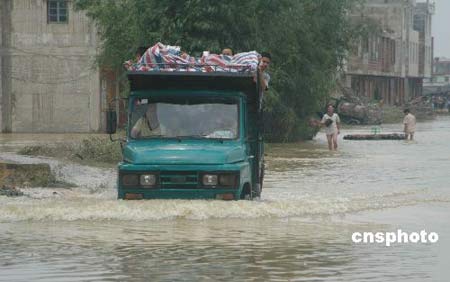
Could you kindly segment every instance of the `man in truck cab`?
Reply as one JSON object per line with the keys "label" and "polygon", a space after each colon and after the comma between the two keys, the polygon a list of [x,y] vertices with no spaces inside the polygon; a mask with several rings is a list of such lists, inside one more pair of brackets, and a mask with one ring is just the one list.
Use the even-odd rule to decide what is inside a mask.
{"label": "man in truck cab", "polygon": [[158,135],[162,135],[165,131],[164,127],[160,125],[158,118],[157,111],[157,103],[149,103],[147,109],[143,116],[137,120],[130,133],[132,138],[138,138]]}

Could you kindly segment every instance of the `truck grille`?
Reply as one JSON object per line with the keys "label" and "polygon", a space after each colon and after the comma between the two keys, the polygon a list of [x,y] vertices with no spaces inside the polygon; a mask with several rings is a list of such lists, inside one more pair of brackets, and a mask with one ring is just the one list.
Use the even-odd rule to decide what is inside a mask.
{"label": "truck grille", "polygon": [[167,188],[187,188],[185,189],[194,188],[198,188],[199,184],[198,177],[198,173],[195,171],[182,172],[176,171],[171,172],[160,172],[160,186],[162,189]]}

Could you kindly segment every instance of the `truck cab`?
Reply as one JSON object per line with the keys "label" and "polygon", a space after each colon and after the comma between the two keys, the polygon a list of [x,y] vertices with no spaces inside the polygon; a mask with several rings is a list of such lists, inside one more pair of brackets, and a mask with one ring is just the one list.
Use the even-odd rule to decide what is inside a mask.
{"label": "truck cab", "polygon": [[[253,199],[260,196],[264,173],[262,122],[262,99],[259,84],[254,73],[220,72],[151,72],[131,72],[127,74],[131,90],[128,100],[128,119],[126,140],[123,146],[123,159],[118,165],[118,199],[219,199],[226,200]],[[115,120],[108,119],[108,133],[115,133]]]}

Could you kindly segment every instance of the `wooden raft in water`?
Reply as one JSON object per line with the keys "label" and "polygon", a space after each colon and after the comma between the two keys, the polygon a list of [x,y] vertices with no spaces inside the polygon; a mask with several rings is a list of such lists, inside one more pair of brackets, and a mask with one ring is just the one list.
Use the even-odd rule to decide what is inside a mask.
{"label": "wooden raft in water", "polygon": [[356,134],[346,135],[342,138],[345,140],[404,140],[405,138],[405,134],[391,133],[389,134]]}

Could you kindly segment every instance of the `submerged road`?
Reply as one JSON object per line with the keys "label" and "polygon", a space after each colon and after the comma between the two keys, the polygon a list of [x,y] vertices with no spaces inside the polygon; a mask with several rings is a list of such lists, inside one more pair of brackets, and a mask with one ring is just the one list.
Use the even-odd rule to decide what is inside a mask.
{"label": "submerged road", "polygon": [[[21,146],[54,140],[55,136],[45,135],[0,135],[0,159],[22,162],[48,162],[61,180],[78,184],[79,187],[69,189],[47,188],[23,189],[27,196],[18,198],[0,197],[0,281],[232,281],[448,281],[450,276],[448,265],[450,258],[450,116],[442,116],[433,121],[418,124],[416,142],[396,141],[355,141],[339,140],[340,149],[336,152],[328,152],[325,136],[321,132],[314,141],[297,144],[270,144],[267,159],[268,171],[261,201],[189,201],[185,200],[119,201],[115,199],[115,169],[88,167],[46,159],[17,156],[12,152]],[[377,233],[396,232],[400,229],[409,233],[425,230],[440,235],[437,243],[395,243],[388,247],[383,243],[356,243],[352,241],[352,234],[368,232]],[[370,133],[371,127],[351,127],[342,129],[343,134]],[[402,124],[382,126],[382,133],[399,132]],[[64,137],[58,134],[59,142],[84,136]]]}

